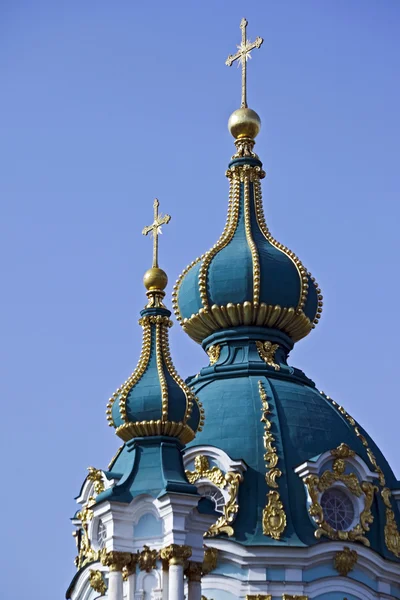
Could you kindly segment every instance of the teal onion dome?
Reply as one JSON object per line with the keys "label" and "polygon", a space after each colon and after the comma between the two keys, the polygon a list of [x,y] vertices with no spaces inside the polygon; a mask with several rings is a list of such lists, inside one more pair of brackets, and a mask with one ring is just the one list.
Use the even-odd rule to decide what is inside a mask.
{"label": "teal onion dome", "polygon": [[273,238],[266,224],[263,210],[261,180],[265,175],[260,160],[253,151],[254,139],[239,136],[235,142],[237,151],[229,165],[227,174],[230,184],[228,214],[224,230],[220,238],[210,250],[194,261],[183,271],[174,288],[173,303],[175,313],[184,330],[197,342],[202,343],[206,337],[219,330],[231,327],[246,326],[267,327],[283,331],[295,342],[307,335],[319,320],[322,309],[322,295],[315,280],[293,252]]}
{"label": "teal onion dome", "polygon": [[114,427],[118,436],[126,442],[132,438],[163,435],[176,438],[184,445],[194,438],[197,431],[202,429],[204,412],[195,395],[178,374],[172,362],[169,347],[168,329],[172,326],[171,314],[162,303],[163,291],[150,286],[148,293],[151,302],[141,312],[140,324],[143,330],[142,350],[137,366],[133,373],[113,395],[107,406],[107,418],[110,426]]}

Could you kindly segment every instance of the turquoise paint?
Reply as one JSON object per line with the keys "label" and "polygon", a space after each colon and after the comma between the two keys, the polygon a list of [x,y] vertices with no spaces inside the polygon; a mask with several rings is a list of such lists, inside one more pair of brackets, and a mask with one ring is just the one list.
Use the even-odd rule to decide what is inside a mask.
{"label": "turquoise paint", "polygon": [[393,584],[391,586],[391,595],[395,598],[399,600],[400,600],[400,587]]}
{"label": "turquoise paint", "polygon": [[178,294],[178,299],[179,309],[183,318],[189,318],[198,312],[202,306],[202,304],[198,284],[198,275],[203,261],[200,261],[190,269],[182,279]]}
{"label": "turquoise paint", "polygon": [[364,584],[365,585],[375,591],[377,591],[378,588],[376,579],[369,576],[365,571],[360,568],[356,566],[348,575],[349,578]]}
{"label": "turquoise paint", "polygon": [[332,562],[312,567],[303,571],[303,581],[308,583],[313,581],[327,577],[337,577],[338,575],[337,571],[334,568]]}
{"label": "turquoise paint", "polygon": [[248,581],[248,576],[249,570],[246,568],[242,568],[238,565],[233,564],[229,563],[220,563],[213,571],[213,575],[218,574],[228,576],[243,581]]}
{"label": "turquoise paint", "polygon": [[266,571],[266,580],[269,581],[273,582],[278,581],[285,581],[285,569],[283,568],[267,568]]}
{"label": "turquoise paint", "polygon": [[140,538],[147,539],[158,538],[162,537],[163,533],[162,521],[157,519],[153,514],[148,513],[141,517],[136,525],[134,525],[133,532],[133,536],[134,540]]}

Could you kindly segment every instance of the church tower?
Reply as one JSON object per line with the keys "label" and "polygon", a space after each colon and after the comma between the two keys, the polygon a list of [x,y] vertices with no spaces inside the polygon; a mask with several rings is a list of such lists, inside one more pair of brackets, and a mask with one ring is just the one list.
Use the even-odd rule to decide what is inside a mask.
{"label": "church tower", "polygon": [[158,229],[170,219],[158,214],[158,200],[154,205],[154,222],[142,231],[153,235],[153,264],[144,277],[148,300],[139,322],[143,330],[142,351],[135,371],[114,394],[107,407],[107,419],[124,444],[106,471],[90,468],[78,498],[80,508],[73,519],[77,544],[76,573],[66,594],[72,600],[184,600],[361,600],[400,599],[400,484],[374,441],[341,404],[319,390],[306,374],[287,362],[294,344],[309,334],[318,323],[322,310],[322,294],[314,278],[294,253],[271,236],[264,213],[261,190],[264,168],[254,149],[261,124],[258,114],[247,106],[247,61],[251,51],[260,47],[263,39],[247,40],[247,20],[241,20],[242,39],[236,54],[227,58],[228,66],[239,60],[242,68],[242,106],[231,115],[228,125],[237,149],[228,165],[229,196],[226,226],[214,246],[189,264],[178,279],[173,292],[173,309],[184,331],[206,351],[207,364],[185,383],[174,369],[167,340],[171,314],[164,304],[167,275],[158,266]]}

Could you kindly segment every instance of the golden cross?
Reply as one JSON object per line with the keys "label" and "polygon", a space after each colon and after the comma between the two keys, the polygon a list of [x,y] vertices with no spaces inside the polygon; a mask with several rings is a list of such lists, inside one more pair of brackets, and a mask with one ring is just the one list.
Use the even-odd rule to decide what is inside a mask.
{"label": "golden cross", "polygon": [[170,221],[171,217],[168,215],[163,216],[158,213],[159,202],[157,198],[153,202],[154,211],[154,220],[152,224],[143,228],[142,234],[147,236],[151,232],[153,236],[153,262],[152,267],[158,268],[158,236],[162,233],[161,229],[161,225],[166,224]]}
{"label": "golden cross", "polygon": [[226,65],[231,66],[237,59],[242,66],[242,93],[241,108],[247,108],[247,89],[246,76],[247,78],[246,66],[247,60],[251,58],[250,51],[256,48],[260,48],[263,42],[263,38],[259,37],[252,43],[247,39],[246,34],[247,21],[244,17],[239,25],[242,31],[242,39],[241,44],[237,46],[238,52],[234,55],[229,55],[226,61]]}

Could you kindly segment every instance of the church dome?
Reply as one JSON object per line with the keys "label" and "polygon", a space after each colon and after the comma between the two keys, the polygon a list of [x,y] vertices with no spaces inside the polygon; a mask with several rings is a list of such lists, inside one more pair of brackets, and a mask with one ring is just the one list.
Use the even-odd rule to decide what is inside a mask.
{"label": "church dome", "polygon": [[237,152],[230,163],[226,174],[230,183],[228,214],[224,231],[214,246],[185,269],[174,287],[173,304],[176,317],[190,337],[200,343],[213,332],[226,328],[250,325],[273,328],[283,331],[295,342],[307,335],[319,320],[322,309],[322,294],[314,279],[294,252],[275,240],[267,227],[263,211],[261,181],[265,174],[258,156],[253,152],[254,139],[243,137],[242,131],[257,131],[253,124],[256,120],[254,116],[246,117],[252,127],[244,119],[232,130],[237,137],[236,142]]}
{"label": "church dome", "polygon": [[[344,409],[315,387],[301,370],[288,366],[286,358],[294,343],[284,334],[261,328],[244,328],[214,334],[204,343],[212,363],[189,382],[208,415],[207,426],[190,445],[204,453],[206,449],[216,446],[230,457],[243,459],[247,467],[237,497],[238,510],[233,526],[231,540],[246,545],[312,546],[322,539],[360,542],[392,560],[400,556],[400,542],[398,534],[384,536],[382,532],[393,523],[400,523],[398,508],[390,492],[399,486],[389,465],[375,443]],[[326,489],[341,501],[340,493],[349,503],[349,523],[336,529],[329,524],[328,496],[320,493]]]}

